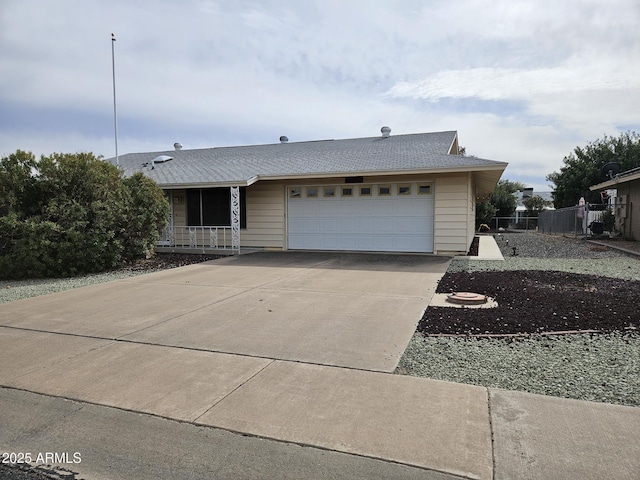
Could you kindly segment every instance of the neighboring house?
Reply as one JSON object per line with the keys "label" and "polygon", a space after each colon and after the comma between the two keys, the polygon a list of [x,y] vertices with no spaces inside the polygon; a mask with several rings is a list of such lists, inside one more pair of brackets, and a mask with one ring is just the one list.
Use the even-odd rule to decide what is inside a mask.
{"label": "neighboring house", "polygon": [[140,172],[157,182],[166,193],[172,207],[171,223],[160,245],[172,249],[197,249],[253,247],[280,250],[327,250],[405,252],[421,252],[439,254],[466,254],[474,235],[476,198],[489,197],[508,163],[461,156],[456,131],[390,136],[387,128],[382,135],[378,137],[289,143],[285,136],[276,144],[183,150],[178,143],[175,151],[125,154],[118,158],[125,175]]}
{"label": "neighboring house", "polygon": [[621,233],[623,237],[632,240],[640,240],[640,202],[640,168],[636,168],[626,172],[620,173],[609,180],[590,187],[590,191],[602,191],[616,189],[615,198],[612,204],[613,212],[615,216],[615,228]]}
{"label": "neighboring house", "polygon": [[[526,217],[527,208],[524,203],[526,199],[531,197],[538,196],[549,202],[553,202],[552,192],[537,192],[533,191],[533,188],[526,188],[522,191],[518,190],[514,194],[517,200],[517,205],[515,213],[516,220],[515,221],[517,224],[522,218]],[[552,203],[550,205],[545,207],[545,210],[555,210]]]}

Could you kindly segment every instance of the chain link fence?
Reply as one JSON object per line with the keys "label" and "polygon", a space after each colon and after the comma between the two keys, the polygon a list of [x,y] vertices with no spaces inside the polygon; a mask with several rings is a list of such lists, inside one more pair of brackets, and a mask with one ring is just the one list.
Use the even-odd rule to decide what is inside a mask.
{"label": "chain link fence", "polygon": [[499,228],[512,229],[535,230],[538,224],[538,220],[535,216],[527,217],[520,216],[520,217],[511,216],[509,217],[493,217],[487,225],[491,230],[498,230]]}
{"label": "chain link fence", "polygon": [[552,234],[577,237],[585,237],[603,235],[626,238],[631,238],[631,225],[630,204],[610,204],[587,204],[540,212],[537,217],[535,215],[527,216],[493,217],[486,225],[480,227],[480,232],[482,228],[496,231],[500,229],[535,230],[545,234]]}
{"label": "chain link fence", "polygon": [[[600,235],[606,232],[623,231],[624,226],[623,219],[620,214],[621,209],[612,204],[586,204],[581,206],[568,207],[555,210],[542,212],[538,218],[538,231],[542,233],[551,234],[558,234],[576,237],[592,235]],[[615,216],[618,211],[618,217]]]}

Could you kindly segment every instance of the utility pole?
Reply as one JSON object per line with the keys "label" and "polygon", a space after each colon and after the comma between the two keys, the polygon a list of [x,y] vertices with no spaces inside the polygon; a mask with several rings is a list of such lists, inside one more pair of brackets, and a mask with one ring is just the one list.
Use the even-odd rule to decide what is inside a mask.
{"label": "utility pole", "polygon": [[112,32],[111,36],[112,44],[112,64],[113,86],[113,96],[114,118],[114,124],[115,146],[115,150],[116,166],[120,167],[119,166],[118,145],[118,135],[117,118],[116,95],[115,65],[115,43],[116,39],[114,34]]}

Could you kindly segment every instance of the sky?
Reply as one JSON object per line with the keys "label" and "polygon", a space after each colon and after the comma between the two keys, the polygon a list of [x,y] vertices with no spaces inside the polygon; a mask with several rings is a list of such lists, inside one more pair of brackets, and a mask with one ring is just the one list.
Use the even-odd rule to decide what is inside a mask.
{"label": "sky", "polygon": [[552,190],[545,176],[560,169],[564,157],[576,147],[629,130],[640,131],[640,1],[632,0],[263,0],[0,0],[0,156],[20,149],[42,154],[90,151],[107,158],[115,156],[112,46],[115,53],[118,153],[171,150],[175,141],[188,148],[278,143],[280,135],[299,141],[379,136],[383,125],[391,127],[391,135],[455,130],[468,155],[510,163],[502,178],[522,182],[538,191]]}

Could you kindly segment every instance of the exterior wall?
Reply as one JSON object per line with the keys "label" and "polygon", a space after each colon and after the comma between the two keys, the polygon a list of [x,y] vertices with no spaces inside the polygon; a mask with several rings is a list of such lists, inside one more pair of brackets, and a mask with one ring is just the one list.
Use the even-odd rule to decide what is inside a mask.
{"label": "exterior wall", "polygon": [[469,174],[462,174],[458,175],[437,176],[435,187],[435,224],[434,253],[443,254],[447,253],[462,254],[466,253],[470,244],[469,238],[473,231],[469,232],[469,224],[470,204],[471,182]]}
{"label": "exterior wall", "polygon": [[187,224],[186,219],[187,219],[186,200],[186,190],[172,190],[170,191],[172,202],[172,224],[175,226],[183,226]]}
{"label": "exterior wall", "polygon": [[[364,177],[364,184],[415,182],[432,183],[435,203],[434,222],[434,254],[465,254],[473,238],[475,223],[475,204],[471,174],[462,174],[380,176]],[[248,187],[246,195],[247,228],[241,230],[241,247],[261,247],[275,249],[287,249],[286,207],[287,203],[286,186],[329,185],[344,185],[344,176],[336,178],[317,178],[294,180],[262,181]],[[173,204],[174,226],[186,226],[186,195],[184,190],[175,190]]]}
{"label": "exterior wall", "polygon": [[285,188],[282,182],[259,182],[247,188],[246,197],[247,228],[240,231],[241,247],[260,247],[280,249],[285,248]]}
{"label": "exterior wall", "polygon": [[617,187],[617,197],[619,198],[623,195],[627,195],[626,211],[626,215],[623,235],[631,240],[640,240],[640,179],[618,184]]}
{"label": "exterior wall", "polygon": [[467,214],[468,214],[467,231],[467,252],[475,236],[475,231],[476,225],[475,221],[476,207],[476,201],[475,186],[473,180],[473,176],[470,172],[468,175],[469,179],[468,186],[468,206],[469,206]]}

